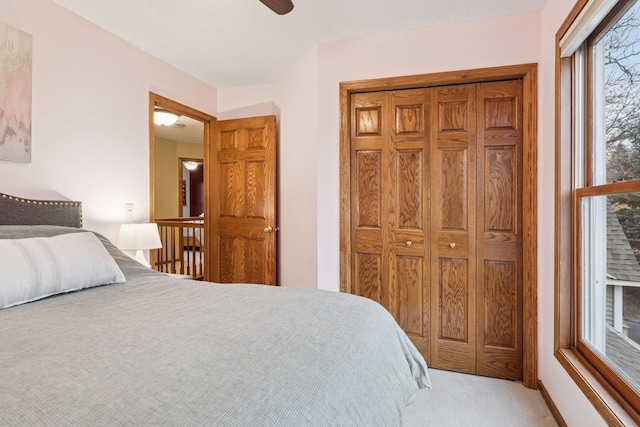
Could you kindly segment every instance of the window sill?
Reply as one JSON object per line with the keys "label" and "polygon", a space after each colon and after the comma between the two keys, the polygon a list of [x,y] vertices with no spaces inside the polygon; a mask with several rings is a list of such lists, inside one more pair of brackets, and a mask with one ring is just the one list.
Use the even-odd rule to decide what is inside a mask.
{"label": "window sill", "polygon": [[576,351],[572,349],[556,349],[555,356],[588,399],[607,424],[611,426],[624,426],[640,424],[640,415],[626,404],[621,404],[621,399],[599,375],[595,373],[590,369],[582,356]]}

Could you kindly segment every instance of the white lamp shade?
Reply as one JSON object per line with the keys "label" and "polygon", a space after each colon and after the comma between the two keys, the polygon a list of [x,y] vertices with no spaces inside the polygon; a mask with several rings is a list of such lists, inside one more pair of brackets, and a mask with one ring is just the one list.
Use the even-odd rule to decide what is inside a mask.
{"label": "white lamp shade", "polygon": [[162,246],[158,230],[157,224],[153,223],[138,223],[136,224],[122,224],[120,228],[120,233],[118,241],[118,248],[125,250],[144,250],[161,248]]}

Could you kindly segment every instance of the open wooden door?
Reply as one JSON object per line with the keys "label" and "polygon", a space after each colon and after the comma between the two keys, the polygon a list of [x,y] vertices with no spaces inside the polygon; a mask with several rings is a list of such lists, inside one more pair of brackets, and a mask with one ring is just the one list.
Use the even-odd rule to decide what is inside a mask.
{"label": "open wooden door", "polygon": [[262,116],[217,122],[215,144],[211,151],[211,188],[217,195],[211,202],[211,250],[212,281],[222,283],[247,283],[276,285],[276,125],[275,116]]}

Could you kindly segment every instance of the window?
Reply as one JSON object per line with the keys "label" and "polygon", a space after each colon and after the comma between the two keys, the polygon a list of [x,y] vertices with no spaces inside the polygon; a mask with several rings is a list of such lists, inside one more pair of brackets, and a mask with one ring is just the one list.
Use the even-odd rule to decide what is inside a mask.
{"label": "window", "polygon": [[557,258],[557,356],[607,420],[621,422],[615,408],[624,408],[633,421],[640,422],[640,0],[581,0],[559,31],[558,119]]}

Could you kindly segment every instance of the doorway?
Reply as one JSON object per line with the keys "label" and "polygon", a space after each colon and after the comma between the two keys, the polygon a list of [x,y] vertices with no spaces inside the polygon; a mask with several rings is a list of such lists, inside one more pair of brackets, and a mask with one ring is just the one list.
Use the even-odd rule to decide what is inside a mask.
{"label": "doorway", "polygon": [[[466,128],[469,123],[458,119],[464,111],[463,97],[475,105],[475,95],[469,94],[476,89],[461,89],[466,85],[471,87],[481,83],[514,80],[522,83],[522,121],[521,190],[516,194],[521,207],[522,244],[521,248],[522,270],[522,381],[526,387],[537,388],[537,375],[536,232],[536,64],[382,79],[340,84],[341,124],[340,172],[341,178],[341,292],[362,293],[353,279],[359,268],[364,274],[373,275],[377,270],[382,280],[403,281],[410,283],[423,283],[425,287],[408,287],[402,291],[397,290],[392,297],[414,302],[421,299],[420,306],[426,310],[419,316],[428,324],[430,316],[437,316],[430,306],[438,308],[427,292],[438,270],[457,280],[463,271],[462,262],[445,265],[424,264],[423,276],[415,276],[419,259],[413,252],[417,251],[427,257],[445,243],[449,252],[469,249],[468,245],[454,243],[451,239],[431,239],[435,226],[424,224],[429,228],[422,241],[409,233],[411,219],[421,220],[420,207],[429,208],[431,200],[426,196],[423,201],[409,196],[392,203],[392,197],[387,201],[386,212],[359,209],[355,194],[375,194],[378,188],[374,178],[387,179],[384,171],[391,166],[387,163],[378,170],[373,166],[379,156],[384,156],[385,150],[377,151],[374,142],[365,142],[361,157],[354,158],[354,129],[361,135],[370,136],[373,141],[383,126],[404,126],[401,130],[407,140],[398,161],[406,161],[408,166],[400,169],[406,176],[407,191],[411,190],[421,177],[411,173],[418,170],[409,166],[432,161],[436,151],[421,153],[412,138],[421,130],[435,135],[437,129],[451,130]],[[402,226],[397,237],[383,232],[381,243],[398,258],[393,266],[386,264],[388,257],[358,256],[354,244],[369,248],[373,242],[376,226],[388,220]],[[395,121],[376,121],[382,111],[374,99],[367,100],[371,105],[363,105],[358,120],[353,114],[356,94],[373,98],[384,91],[398,91],[398,100],[388,107],[396,117]],[[437,96],[430,88],[450,87],[440,93],[446,105],[437,100],[425,102],[432,109],[449,109],[444,121],[427,123],[427,115],[421,122],[421,100],[426,89],[430,96]],[[459,165],[462,158],[461,141],[454,140],[450,149],[441,159]],[[373,170],[372,180],[363,180],[362,185],[354,183],[352,170]],[[438,338],[451,335],[441,327],[431,330],[427,324],[424,335],[429,333]],[[394,276],[392,268],[401,269],[405,263],[410,274]],[[405,312],[392,308],[400,323],[407,320]],[[423,341],[421,350],[428,361],[431,347]],[[476,154],[467,154],[479,163],[486,159]],[[448,213],[457,213],[455,205],[448,205]],[[414,322],[404,322],[410,328],[421,328]],[[507,107],[501,100],[492,107]],[[429,224],[444,225],[428,218]],[[459,308],[459,302],[455,302],[449,309]],[[447,313],[440,313],[443,320],[448,320]],[[464,341],[465,337],[456,335],[455,340]],[[358,221],[367,226],[358,228]],[[448,184],[460,183],[455,179]],[[477,132],[485,131],[481,125]]]}
{"label": "doorway", "polygon": [[182,217],[195,217],[204,216],[204,164],[202,158],[184,158],[180,157],[178,160],[179,180],[179,186],[178,190],[180,194],[179,211]]}
{"label": "doorway", "polygon": [[[211,208],[211,198],[209,176],[206,169],[210,166],[208,159],[216,122],[216,118],[187,106],[150,92],[149,113],[150,176],[150,221],[158,223],[164,248],[151,255],[159,270],[171,273],[187,274],[199,279],[211,281],[211,270],[208,266],[210,254],[206,249],[207,237],[210,228],[205,219]],[[154,113],[158,110],[178,116],[177,122],[162,126],[154,123]],[[193,167],[193,172],[186,166]]]}
{"label": "doorway", "polygon": [[[277,160],[276,117],[272,115],[219,121],[214,117],[150,92],[149,114],[150,146],[150,220],[170,230],[164,233],[161,229],[162,249],[158,251],[156,263],[160,271],[191,275],[195,278],[213,282],[250,283],[276,285],[277,247],[277,206],[276,202]],[[161,138],[156,138],[156,128],[153,118],[157,108],[202,123],[202,153],[184,156],[184,160],[174,153],[170,168],[172,178],[177,181],[170,186],[169,192],[176,195],[169,212],[170,218],[164,218],[158,202],[162,197],[162,191],[158,182],[163,172],[158,168],[156,152]],[[200,190],[187,185],[187,175],[180,171],[190,162],[197,163],[202,173],[203,212],[193,217],[201,209],[192,206],[190,198]],[[196,183],[199,179],[189,173],[188,180]],[[182,256],[184,249],[190,249],[190,257]],[[188,196],[189,200],[189,216],[185,216]],[[185,265],[190,269],[184,273]],[[197,256],[204,254],[204,260]],[[181,270],[175,271],[177,265]]]}

